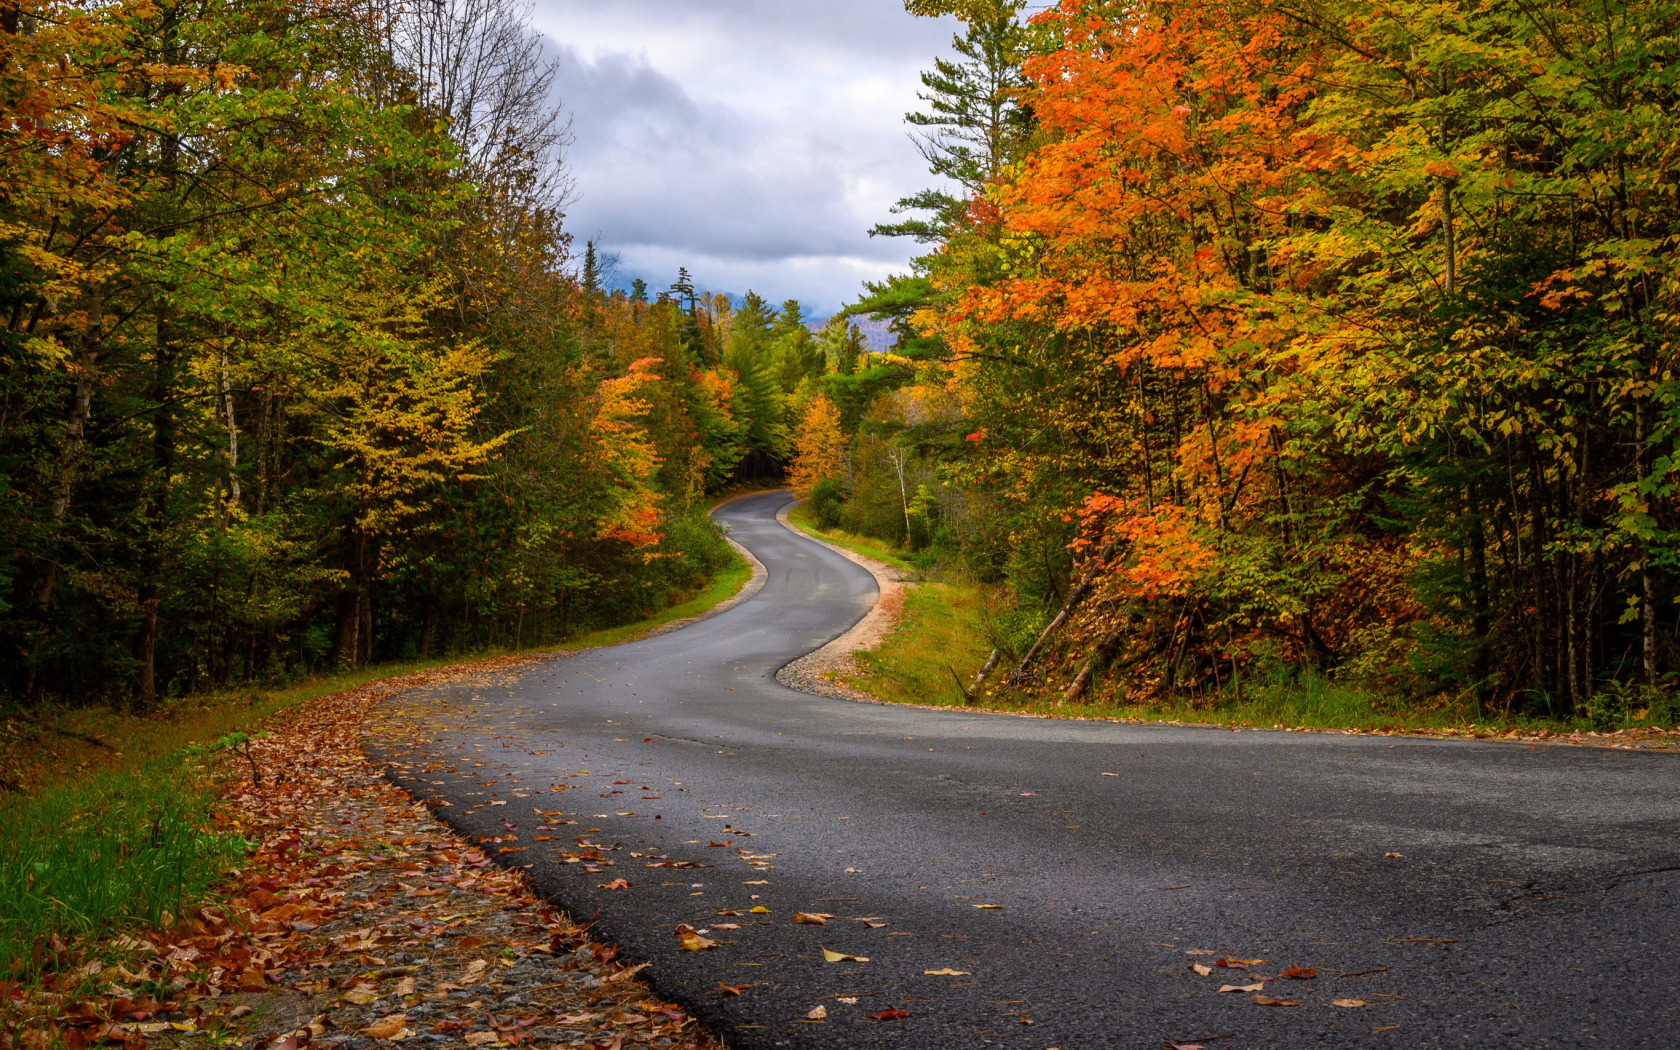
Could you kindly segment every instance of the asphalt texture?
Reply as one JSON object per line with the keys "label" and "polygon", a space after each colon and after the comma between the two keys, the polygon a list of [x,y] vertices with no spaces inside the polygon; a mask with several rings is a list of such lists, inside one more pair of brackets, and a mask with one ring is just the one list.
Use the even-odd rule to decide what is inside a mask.
{"label": "asphalt texture", "polygon": [[[647,968],[642,976],[740,1047],[1010,1047],[1069,1050],[1202,1043],[1210,1050],[1317,1047],[1679,1047],[1680,759],[1673,755],[1562,747],[1112,724],[930,710],[811,697],[776,684],[776,668],[847,630],[871,605],[876,587],[866,571],[775,522],[783,493],[727,503],[716,515],[769,570],[763,590],[725,613],[667,635],[541,663],[500,684],[404,700],[431,713],[422,746],[391,751],[396,781],[436,799],[441,817],[469,835],[519,836],[503,862],[526,864],[538,888]],[[1261,994],[1299,1006],[1265,1005],[1221,985],[1245,985],[1293,967],[1316,969],[1314,980],[1268,979]],[[686,922],[719,946],[687,951],[674,930]],[[1201,976],[1190,967],[1223,959],[1263,960]],[[562,859],[597,843],[611,866]],[[799,912],[832,914],[823,926],[791,921]],[[868,959],[827,961],[823,949]]]}

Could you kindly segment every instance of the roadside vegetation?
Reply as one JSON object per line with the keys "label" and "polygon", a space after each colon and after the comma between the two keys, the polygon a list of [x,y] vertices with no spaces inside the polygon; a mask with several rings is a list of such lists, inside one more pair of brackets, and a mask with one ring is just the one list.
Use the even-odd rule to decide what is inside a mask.
{"label": "roadside vegetation", "polygon": [[997,710],[1045,716],[1270,728],[1420,732],[1537,736],[1651,730],[1673,728],[1680,716],[1665,696],[1652,708],[1640,694],[1605,690],[1574,718],[1550,718],[1509,711],[1478,711],[1471,698],[1435,697],[1431,703],[1342,682],[1281,662],[1254,666],[1205,692],[1132,700],[1108,681],[1070,702],[1058,696],[973,683],[994,650],[1015,661],[1037,640],[1033,620],[1008,607],[1008,590],[963,579],[960,564],[904,551],[874,537],[818,527],[813,511],[803,503],[790,511],[789,520],[808,535],[894,567],[909,580],[901,621],[878,648],[853,654],[859,672],[845,683],[883,701],[940,707]]}
{"label": "roadside vegetation", "polygon": [[[922,78],[925,107],[907,118],[943,188],[906,197],[874,232],[924,246],[907,271],[871,285],[849,311],[890,323],[891,350],[830,368],[796,429],[791,480],[818,525],[884,546],[950,591],[923,589],[904,635],[875,660],[948,659],[978,699],[1019,710],[1098,710],[1261,724],[1673,726],[1680,711],[1680,458],[1680,385],[1674,365],[1680,293],[1680,212],[1671,193],[1680,98],[1671,0],[1619,7],[1494,5],[1441,18],[1424,5],[1028,5],[1015,0],[906,0],[912,13],[957,16],[963,29]],[[955,695],[953,673],[900,671],[933,697]],[[947,619],[969,620],[945,651],[907,638],[914,629],[943,633]]]}
{"label": "roadside vegetation", "polygon": [[[256,784],[248,750],[267,722],[311,701],[381,681],[504,656],[503,650],[456,657],[390,664],[312,678],[283,687],[251,688],[166,701],[142,714],[100,706],[42,706],[12,710],[0,719],[0,768],[5,770],[8,792],[0,809],[0,980],[36,980],[91,942],[105,942],[96,954],[114,963],[130,955],[112,936],[166,928],[218,897],[232,870],[241,867],[249,846],[240,829],[227,821],[218,800],[227,784]],[[643,620],[582,635],[526,654],[616,645],[705,612],[738,593],[751,576],[751,566],[731,550],[729,563],[698,593]]]}

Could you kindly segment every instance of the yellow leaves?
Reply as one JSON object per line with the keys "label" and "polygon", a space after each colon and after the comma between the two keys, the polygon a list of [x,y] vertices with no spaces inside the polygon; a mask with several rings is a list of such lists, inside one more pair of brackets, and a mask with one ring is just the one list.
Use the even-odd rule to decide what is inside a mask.
{"label": "yellow leaves", "polygon": [[802,498],[807,497],[819,481],[844,475],[847,444],[838,409],[825,395],[818,394],[808,403],[795,443],[795,458],[790,471],[790,487]]}
{"label": "yellow leaves", "polygon": [[861,963],[870,961],[867,957],[863,957],[855,955],[838,952],[826,948],[822,948],[822,952],[825,960],[831,963],[844,961],[857,962]]}

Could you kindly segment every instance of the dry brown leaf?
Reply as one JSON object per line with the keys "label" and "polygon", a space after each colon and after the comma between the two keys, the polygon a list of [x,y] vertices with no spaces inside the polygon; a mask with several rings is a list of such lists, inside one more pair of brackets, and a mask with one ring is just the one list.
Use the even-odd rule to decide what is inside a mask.
{"label": "dry brown leaf", "polygon": [[820,925],[824,925],[831,918],[835,917],[834,915],[822,913],[811,913],[799,912],[792,918],[791,922],[798,923]]}
{"label": "dry brown leaf", "polygon": [[1209,976],[1213,974],[1213,968],[1205,964],[1198,963],[1194,963],[1189,967],[1197,974],[1203,976]]}
{"label": "dry brown leaf", "polygon": [[824,947],[822,950],[825,960],[829,962],[853,961],[854,962],[868,962],[869,958],[833,951]]}
{"label": "dry brown leaf", "polygon": [[1304,1005],[1303,1001],[1281,999],[1259,994],[1251,996],[1252,1001],[1259,1005],[1279,1007],[1294,1007]]}
{"label": "dry brown leaf", "polygon": [[405,1014],[393,1014],[361,1030],[363,1034],[375,1039],[390,1039],[396,1036],[404,1029],[407,1018]]}
{"label": "dry brown leaf", "polygon": [[380,994],[375,990],[366,986],[359,986],[353,988],[342,996],[344,1000],[357,1005],[367,1005],[381,998]]}
{"label": "dry brown leaf", "polygon": [[1222,985],[1219,991],[1222,993],[1243,993],[1263,991],[1264,987],[1264,982],[1258,982],[1241,986],[1228,984]]}
{"label": "dry brown leaf", "polygon": [[826,1018],[827,1014],[826,1008],[822,1005],[818,1005],[807,1013],[806,1018],[810,1020],[822,1020]]}
{"label": "dry brown leaf", "polygon": [[1366,1000],[1355,998],[1340,998],[1331,1001],[1334,1006],[1346,1008],[1359,1008],[1367,1005]]}
{"label": "dry brown leaf", "polygon": [[467,1033],[464,1037],[464,1041],[469,1045],[485,1045],[495,1043],[499,1044],[502,1040],[499,1033],[491,1031],[489,1032],[477,1032]]}
{"label": "dry brown leaf", "polygon": [[714,948],[718,946],[718,942],[693,933],[681,936],[681,944],[684,949],[692,951],[700,951]]}
{"label": "dry brown leaf", "polygon": [[924,970],[924,975],[941,976],[962,976],[971,975],[970,971],[961,971],[947,967],[936,970]]}
{"label": "dry brown leaf", "polygon": [[416,992],[416,980],[412,977],[405,977],[398,984],[395,990],[395,994],[402,997],[413,996]]}

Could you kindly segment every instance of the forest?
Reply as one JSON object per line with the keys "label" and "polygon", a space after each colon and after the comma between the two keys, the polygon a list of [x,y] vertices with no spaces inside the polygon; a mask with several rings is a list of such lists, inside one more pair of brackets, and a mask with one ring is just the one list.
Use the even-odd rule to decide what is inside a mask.
{"label": "forest", "polygon": [[107,701],[144,709],[162,698],[387,661],[537,644],[640,618],[697,590],[734,558],[706,514],[710,495],[735,482],[778,476],[826,355],[857,358],[857,334],[843,323],[814,333],[799,304],[705,295],[685,272],[651,297],[643,280],[609,291],[610,257],[565,229],[567,120],[552,92],[554,70],[519,3],[479,0],[417,8],[382,0],[137,2],[0,6],[0,691],[15,701]]}
{"label": "forest", "polygon": [[[10,698],[134,701],[393,660],[543,643],[642,617],[699,589],[733,558],[705,510],[730,485],[790,483],[818,523],[899,544],[925,572],[983,588],[987,640],[966,690],[1211,702],[1264,681],[1334,680],[1404,703],[1552,717],[1673,711],[1680,652],[1680,543],[1674,530],[1680,392],[1675,383],[1677,8],[1665,0],[1601,7],[1245,0],[1221,6],[1069,0],[1035,12],[1016,0],[907,0],[914,15],[957,15],[962,31],[922,77],[921,109],[906,117],[934,187],[904,199],[872,234],[914,242],[918,258],[816,329],[799,305],[705,293],[685,269],[665,291],[613,279],[611,253],[565,228],[567,128],[539,38],[511,0],[472,0],[414,10],[387,0],[137,2],[0,7],[4,102],[0,146],[0,687]],[[872,354],[851,319],[889,321],[894,345]]]}
{"label": "forest", "polygon": [[1680,390],[1673,369],[1680,282],[1676,166],[1680,9],[1664,0],[1617,5],[1248,0],[1216,5],[1065,0],[1035,14],[1008,0],[907,0],[912,13],[961,17],[953,54],[923,75],[923,109],[907,118],[940,187],[905,199],[877,235],[915,238],[925,249],[909,271],[869,287],[852,311],[892,320],[898,343],[802,421],[794,477],[829,524],[906,543],[922,561],[991,587],[986,617],[993,653],[967,687],[1072,700],[1095,688],[1137,702],[1214,703],[1259,682],[1333,680],[1414,707],[1451,704],[1470,715],[1673,719],[1680,625],[1675,493]]}

